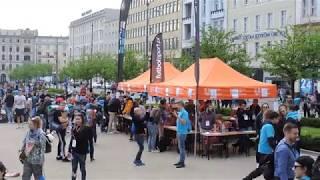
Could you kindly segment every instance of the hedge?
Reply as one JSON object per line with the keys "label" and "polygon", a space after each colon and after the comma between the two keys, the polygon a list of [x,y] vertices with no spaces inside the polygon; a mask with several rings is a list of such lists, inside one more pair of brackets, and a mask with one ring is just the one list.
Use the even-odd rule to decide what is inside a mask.
{"label": "hedge", "polygon": [[217,113],[220,114],[222,114],[224,116],[230,116],[232,111],[232,109],[230,108],[219,108],[221,109],[217,109]]}
{"label": "hedge", "polygon": [[301,126],[305,126],[317,128],[320,128],[320,118],[302,118],[301,125]]}
{"label": "hedge", "polygon": [[314,151],[320,152],[320,139],[318,136],[317,138],[313,138],[310,136],[301,136],[301,148]]}
{"label": "hedge", "polygon": [[48,94],[52,95],[63,94],[64,94],[64,90],[62,89],[50,88],[46,89],[48,90]]}

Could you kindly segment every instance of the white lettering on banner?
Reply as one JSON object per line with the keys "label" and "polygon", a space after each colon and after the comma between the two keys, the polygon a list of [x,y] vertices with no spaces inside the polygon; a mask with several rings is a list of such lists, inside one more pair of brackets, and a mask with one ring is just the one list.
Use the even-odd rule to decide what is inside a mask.
{"label": "white lettering on banner", "polygon": [[189,87],[188,92],[188,97],[190,97],[191,98],[193,93],[193,89],[190,89]]}
{"label": "white lettering on banner", "polygon": [[246,41],[250,40],[251,39],[257,39],[270,37],[283,36],[285,35],[285,31],[271,31],[267,32],[261,32],[250,34],[241,34],[233,37],[232,40],[235,41],[239,40]]}
{"label": "white lettering on banner", "polygon": [[166,88],[165,90],[166,96],[169,96],[169,88]]}
{"label": "white lettering on banner", "polygon": [[176,96],[179,96],[180,94],[180,88],[176,88]]}
{"label": "white lettering on banner", "polygon": [[156,77],[157,79],[161,79],[162,77],[162,56],[161,45],[161,41],[159,37],[156,37],[156,42],[157,40],[156,47],[157,54],[156,59],[156,74],[157,72]]}
{"label": "white lettering on banner", "polygon": [[268,93],[269,95],[268,90],[267,88],[262,88],[261,91],[261,96],[264,97],[268,97]]}
{"label": "white lettering on banner", "polygon": [[239,90],[237,89],[231,89],[231,95],[233,99],[235,99],[239,98]]}
{"label": "white lettering on banner", "polygon": [[217,89],[211,89],[209,90],[210,96],[211,98],[216,99],[217,97]]}
{"label": "white lettering on banner", "polygon": [[144,85],[144,91],[147,91],[147,87],[148,86]]}

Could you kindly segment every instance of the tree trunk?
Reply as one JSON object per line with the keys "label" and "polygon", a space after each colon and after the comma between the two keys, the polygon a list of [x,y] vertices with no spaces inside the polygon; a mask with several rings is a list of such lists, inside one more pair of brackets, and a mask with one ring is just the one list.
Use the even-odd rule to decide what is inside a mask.
{"label": "tree trunk", "polygon": [[106,86],[106,80],[104,78],[104,84],[103,82],[104,88],[104,93],[106,93],[106,89],[107,91]]}
{"label": "tree trunk", "polygon": [[291,88],[291,92],[292,100],[294,100],[295,96],[295,90],[294,92],[295,88],[295,81],[297,80],[291,80],[290,84]]}

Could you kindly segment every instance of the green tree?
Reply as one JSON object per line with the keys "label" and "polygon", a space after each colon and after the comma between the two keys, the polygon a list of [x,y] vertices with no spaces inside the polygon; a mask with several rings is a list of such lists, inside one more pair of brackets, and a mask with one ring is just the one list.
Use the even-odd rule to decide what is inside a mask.
{"label": "green tree", "polygon": [[125,55],[124,64],[124,75],[123,73],[124,80],[128,80],[136,77],[143,72],[143,70],[146,66],[147,62],[142,58],[142,56],[139,57],[139,56],[140,55],[135,52],[131,51],[127,51]]}
{"label": "green tree", "polygon": [[189,54],[185,52],[182,52],[182,54],[180,58],[174,59],[172,61],[175,67],[181,71],[183,71],[187,69],[188,67],[194,63],[194,61],[193,57]]}
{"label": "green tree", "polygon": [[9,75],[10,79],[21,80],[31,80],[31,79],[45,76],[52,75],[52,66],[49,64],[27,64],[22,66],[21,66],[14,69],[9,72]]}
{"label": "green tree", "polygon": [[202,30],[201,48],[201,52],[200,54],[201,58],[211,58],[218,57],[233,68],[242,73],[247,75],[251,74],[251,70],[249,67],[251,61],[245,50],[242,46],[237,46],[233,44],[232,38],[234,34],[233,32],[225,32],[210,26],[207,28]]}
{"label": "green tree", "polygon": [[262,56],[264,59],[263,65],[265,70],[286,80],[290,82],[292,97],[294,97],[294,82],[301,78],[312,78],[319,77],[320,61],[320,35],[317,33],[309,33],[306,29],[302,28],[295,27],[291,27],[286,29],[284,36],[286,41],[283,43],[276,43],[269,47],[264,48]]}

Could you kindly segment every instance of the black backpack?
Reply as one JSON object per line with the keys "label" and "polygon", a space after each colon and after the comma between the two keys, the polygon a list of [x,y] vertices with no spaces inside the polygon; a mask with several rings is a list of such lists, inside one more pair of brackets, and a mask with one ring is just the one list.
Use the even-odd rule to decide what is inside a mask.
{"label": "black backpack", "polygon": [[49,135],[45,135],[46,139],[46,148],[45,153],[50,153],[52,150],[52,143],[48,136]]}

